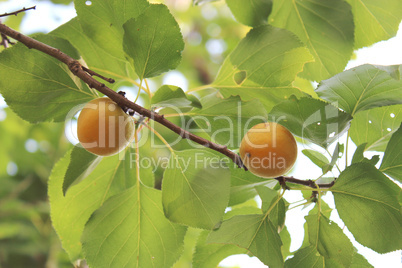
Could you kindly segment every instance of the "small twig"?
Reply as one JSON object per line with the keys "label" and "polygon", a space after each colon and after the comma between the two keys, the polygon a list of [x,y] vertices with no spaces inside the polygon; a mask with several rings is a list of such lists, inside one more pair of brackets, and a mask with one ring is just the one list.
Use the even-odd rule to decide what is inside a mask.
{"label": "small twig", "polygon": [[115,80],[114,79],[105,77],[87,68],[83,66],[81,66],[83,70],[92,76],[95,76],[100,78],[110,83],[115,83]]}
{"label": "small twig", "polygon": [[297,179],[293,177],[280,176],[275,178],[273,179],[275,179],[279,182],[282,187],[287,187],[285,188],[289,189],[285,182],[287,182],[310,187],[314,189],[327,189],[333,186],[335,182],[335,180],[330,183],[327,183],[317,184],[312,180],[303,180]]}
{"label": "small twig", "polygon": [[[22,34],[12,29],[5,25],[0,23],[0,32],[17,40],[24,44],[29,48],[36,49],[59,60],[67,65],[72,73],[78,77],[87,84],[90,88],[94,88],[114,101],[121,107],[125,107],[131,109],[141,115],[141,117],[146,117],[155,121],[163,125],[185,139],[188,139],[206,147],[216,151],[230,158],[238,167],[246,169],[239,155],[230,150],[225,146],[214,143],[208,140],[193,134],[169,121],[163,116],[153,111],[147,109],[125,98],[124,93],[120,92],[120,93],[114,91],[98,81],[91,76],[87,68],[83,67],[79,62],[61,51]],[[275,178],[281,185],[288,189],[286,182],[307,186],[313,188],[329,188],[335,183],[333,182],[325,184],[317,184],[311,180],[301,180],[291,177],[280,176]]]}
{"label": "small twig", "polygon": [[35,10],[36,8],[36,6],[31,6],[33,7],[25,8],[25,7],[19,10],[9,13],[5,13],[0,15],[0,17],[4,17],[13,15],[17,16],[20,13],[30,10]]}
{"label": "small twig", "polygon": [[3,46],[5,48],[9,48],[9,45],[14,43],[10,41],[10,40],[5,34],[1,33],[1,39],[0,46]]}

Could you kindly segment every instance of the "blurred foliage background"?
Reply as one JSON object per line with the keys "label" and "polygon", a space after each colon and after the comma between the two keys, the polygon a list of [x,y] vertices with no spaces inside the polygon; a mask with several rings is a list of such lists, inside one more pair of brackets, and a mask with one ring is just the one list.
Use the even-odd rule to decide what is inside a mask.
{"label": "blurred foliage background", "polygon": [[[72,267],[67,255],[62,249],[58,238],[51,226],[47,196],[47,181],[53,165],[78,141],[70,134],[65,135],[65,125],[52,123],[30,124],[19,118],[9,109],[0,94],[0,268]],[[154,3],[161,2],[167,5],[179,23],[186,43],[181,64],[177,69],[149,81],[151,90],[156,90],[161,84],[174,84],[187,90],[211,83],[225,57],[247,33],[248,28],[236,22],[224,1],[196,0],[168,0],[164,1],[149,1]],[[47,33],[54,29],[74,16],[74,7],[71,0],[58,0],[24,1],[0,0],[0,14],[36,5],[36,9],[18,15],[1,18],[2,22],[24,34]],[[185,240],[187,250],[175,267],[190,267],[193,246],[198,234],[198,230],[190,229]],[[130,91],[135,96],[138,88],[126,83],[117,83],[116,90],[125,89],[130,99]],[[162,134],[168,141],[176,139],[177,135],[159,126],[155,126],[158,132]],[[168,153],[163,150],[151,151],[149,146],[144,146],[145,153],[156,158]],[[157,170],[155,174],[157,188],[160,184],[163,170]],[[189,147],[188,142],[179,142],[174,149],[184,149]],[[142,104],[147,106],[147,98],[142,98]],[[204,89],[202,94],[206,95],[212,92]],[[0,52],[6,48],[0,45]],[[0,75],[0,79],[9,79],[4,77]],[[69,122],[72,126],[76,122]]]}

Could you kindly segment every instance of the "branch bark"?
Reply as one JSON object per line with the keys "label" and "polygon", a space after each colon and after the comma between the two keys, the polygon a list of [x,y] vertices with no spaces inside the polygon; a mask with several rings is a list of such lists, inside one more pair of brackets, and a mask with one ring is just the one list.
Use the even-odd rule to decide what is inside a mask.
{"label": "branch bark", "polygon": [[[183,129],[164,118],[164,116],[147,109],[127,99],[123,95],[116,92],[92,77],[96,73],[82,66],[78,61],[57,49],[38,41],[10,28],[0,22],[0,32],[22,43],[29,48],[38,50],[48,55],[57,59],[67,65],[71,72],[87,84],[90,88],[94,88],[114,101],[120,106],[124,108],[129,108],[141,115],[149,118],[163,125],[185,139],[188,139],[199,144],[216,151],[228,157],[240,168],[247,170],[238,154],[234,153],[225,146],[217,144],[193,134],[188,131]],[[301,180],[290,177],[279,176],[281,177],[274,178],[286,186],[286,182],[289,182],[314,188],[328,188],[334,184],[316,184],[310,180]],[[104,77],[100,76],[102,79],[106,79]]]}
{"label": "branch bark", "polygon": [[14,15],[16,16],[17,15],[20,13],[30,10],[35,10],[36,8],[36,6],[31,6],[33,7],[25,8],[25,7],[21,9],[14,12],[1,14],[0,17],[4,17]]}

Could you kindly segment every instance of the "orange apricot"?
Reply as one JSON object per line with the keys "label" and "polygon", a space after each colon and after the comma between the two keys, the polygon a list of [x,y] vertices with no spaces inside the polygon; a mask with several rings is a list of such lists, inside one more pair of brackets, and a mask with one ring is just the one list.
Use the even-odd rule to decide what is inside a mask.
{"label": "orange apricot", "polygon": [[284,126],[269,121],[268,123],[261,123],[254,126],[245,134],[240,145],[240,156],[244,164],[248,169],[249,171],[258,176],[268,178],[277,177],[286,173],[293,167],[297,157],[297,145],[294,137]]}
{"label": "orange apricot", "polygon": [[109,156],[118,153],[127,146],[131,142],[134,135],[135,125],[133,118],[125,113],[113,100],[105,97],[95,99],[87,103],[82,110],[78,118],[77,125],[78,139],[83,147],[88,151],[99,156]]}

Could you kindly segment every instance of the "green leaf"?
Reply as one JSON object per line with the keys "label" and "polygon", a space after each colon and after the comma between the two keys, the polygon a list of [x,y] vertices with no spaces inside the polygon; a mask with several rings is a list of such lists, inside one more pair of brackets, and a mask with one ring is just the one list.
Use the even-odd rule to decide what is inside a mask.
{"label": "green leaf", "polygon": [[339,143],[337,143],[333,153],[332,156],[330,163],[326,165],[322,168],[322,170],[324,174],[332,170],[335,165],[337,161],[341,156],[341,151],[343,151],[343,145]]}
{"label": "green leaf", "polygon": [[335,198],[335,204],[340,217],[359,243],[374,250],[379,253],[385,253],[402,248],[402,221],[401,208],[398,199],[401,189],[373,166],[367,163],[359,163],[348,167],[341,173],[334,186],[330,188]]}
{"label": "green leaf", "polygon": [[71,159],[63,181],[63,194],[65,195],[68,188],[73,184],[79,180],[81,176],[86,177],[85,173],[89,174],[102,158],[95,155],[87,151],[83,148],[77,146],[72,149],[71,155]]}
{"label": "green leaf", "polygon": [[380,167],[380,171],[381,171],[402,183],[402,123],[399,128],[392,136],[389,142],[385,151],[383,159]]}
{"label": "green leaf", "polygon": [[194,120],[200,128],[210,135],[211,139],[222,145],[232,148],[239,148],[242,138],[249,128],[259,123],[265,122],[267,119],[266,111],[262,104],[258,100],[242,101],[239,96],[232,96],[210,104],[205,103],[202,109],[196,109],[187,114],[194,118]]}
{"label": "green leaf", "polygon": [[317,151],[309,149],[303,149],[302,152],[305,156],[309,158],[314,164],[321,168],[329,164],[329,160],[324,155]]}
{"label": "green leaf", "polygon": [[[52,224],[61,240],[63,247],[69,255],[71,260],[75,260],[81,257],[81,244],[80,240],[85,224],[93,212],[97,209],[110,197],[130,187],[136,182],[137,174],[135,166],[130,168],[131,161],[124,160],[120,160],[119,155],[108,157],[104,157],[91,173],[86,176],[80,183],[70,187],[65,196],[63,193],[63,181],[71,160],[72,151],[69,151],[55,166],[49,179],[48,188],[48,192],[50,203]],[[148,174],[141,169],[140,172],[140,179],[146,181],[143,174]],[[127,155],[131,153],[128,149]]]}
{"label": "green leaf", "polygon": [[149,5],[148,0],[132,0],[128,1],[124,0],[116,0],[112,1],[108,0],[101,0],[91,1],[89,6],[86,1],[78,0],[73,0],[78,17],[78,19],[85,33],[90,39],[105,51],[118,58],[119,59],[124,59],[124,55],[122,47],[123,41],[123,25],[127,20],[138,17]]}
{"label": "green leaf", "polygon": [[305,97],[298,99],[292,96],[291,98],[275,106],[272,110],[269,115],[270,120],[281,124],[294,134],[304,139],[326,148],[343,134],[347,129],[352,118],[350,115],[341,111],[337,108],[328,103],[313,98]]}
{"label": "green leaf", "polygon": [[373,266],[361,255],[356,252],[354,252],[353,259],[350,268],[373,268]]}
{"label": "green leaf", "polygon": [[312,63],[307,63],[301,76],[313,81],[320,81],[338,73],[342,71],[352,55],[354,43],[354,28],[353,17],[350,6],[342,0],[311,0],[307,1],[301,0],[293,1],[276,1],[269,19],[269,23],[277,27],[284,28],[296,34],[307,46],[316,61]]}
{"label": "green leaf", "polygon": [[203,268],[218,267],[219,263],[224,259],[232,255],[239,254],[246,254],[247,250],[231,244],[207,244],[206,242],[209,232],[204,230],[200,235],[197,241],[197,244],[194,252],[192,266],[194,268]]}
{"label": "green leaf", "polygon": [[233,206],[244,202],[256,196],[257,192],[256,187],[259,186],[265,186],[271,188],[275,187],[277,185],[277,181],[273,179],[267,179],[259,177],[255,175],[250,172],[243,169],[237,168],[239,167],[230,166],[231,170],[231,180],[230,195],[229,206]]}
{"label": "green leaf", "polygon": [[276,228],[280,231],[284,226],[285,221],[286,207],[284,199],[282,198],[278,201],[279,196],[277,191],[271,189],[265,186],[257,186],[256,189],[262,201],[262,206],[261,208],[263,213],[269,213],[268,215],[269,219]]}
{"label": "green leaf", "polygon": [[157,190],[138,184],[125,191],[114,196],[105,202],[102,207],[95,212],[89,220],[85,227],[82,237],[83,250],[86,261],[92,267],[171,267],[181,254],[183,249],[183,241],[186,230],[186,227],[171,223],[164,216],[161,203],[161,192]]}
{"label": "green leaf", "polygon": [[345,267],[349,267],[352,261],[353,256],[354,252],[354,248],[351,242],[348,237],[344,234],[342,230],[336,223],[332,222],[322,214],[318,214],[305,216],[308,227],[308,231],[310,244],[315,246],[320,255],[327,259],[332,259],[340,263]]}
{"label": "green leaf", "polygon": [[364,144],[359,145],[356,149],[352,159],[352,164],[354,164],[360,162],[366,162],[371,164],[375,166],[378,162],[379,161],[379,157],[378,155],[374,155],[371,159],[366,158],[363,154],[365,150],[367,143],[362,143]]}
{"label": "green leaf", "polygon": [[277,228],[271,223],[266,215],[239,215],[233,217],[228,220],[224,221],[219,229],[211,232],[207,239],[207,243],[213,243],[234,244],[240,247],[248,249],[252,254],[258,258],[265,264],[272,267],[283,267],[283,259],[281,251],[281,247],[282,243],[277,231]]}
{"label": "green leaf", "polygon": [[152,107],[166,107],[187,108],[191,108],[193,107],[202,108],[200,101],[195,97],[193,98],[185,94],[183,90],[179,87],[170,85],[164,85],[158,89],[152,97],[151,102]]}
{"label": "green leaf", "polygon": [[285,266],[287,268],[296,268],[301,267],[318,268],[322,268],[326,267],[324,258],[319,254],[315,246],[311,245],[311,246],[303,248],[297,251],[296,252],[293,257],[287,260],[286,259]]}
{"label": "green leaf", "polygon": [[240,23],[253,27],[263,24],[266,24],[269,13],[270,14],[272,7],[272,0],[226,0],[226,3],[234,16]]}
{"label": "green leaf", "polygon": [[277,200],[278,198],[278,193],[277,191],[267,187],[263,186],[257,186],[255,187],[257,191],[257,192],[260,197],[262,201],[261,209],[263,213],[265,213],[271,208],[271,204]]}
{"label": "green leaf", "polygon": [[127,67],[129,64],[127,60],[123,58],[119,58],[115,56],[108,51],[100,47],[100,45],[90,38],[84,33],[79,20],[77,16],[73,19],[54,30],[50,34],[66,39],[77,49],[84,60],[86,65],[92,70],[104,75],[104,76],[113,78],[117,81],[123,77],[128,80],[129,74]]}
{"label": "green leaf", "polygon": [[286,224],[280,232],[280,237],[283,244],[281,248],[282,254],[285,260],[289,256],[293,254],[290,252],[291,238],[290,234],[286,226]]}
{"label": "green leaf", "polygon": [[351,163],[354,164],[360,162],[361,162],[365,159],[364,158],[363,154],[367,145],[367,143],[362,143],[364,144],[360,144],[356,149],[353,156],[352,161]]}
{"label": "green leaf", "polygon": [[355,25],[355,49],[363,47],[367,47],[377,42],[388,39],[395,36],[402,18],[402,2],[398,0],[388,0],[384,1],[368,0],[346,0],[352,7]]}
{"label": "green leaf", "polygon": [[[3,77],[8,77],[11,79],[0,79],[0,91],[9,107],[23,119],[33,123],[45,121],[53,121],[60,122],[65,120],[68,113],[77,105],[87,102],[95,97],[86,84],[72,74],[66,65],[58,60],[39,51],[31,50],[21,43],[19,43],[14,46],[4,51],[0,55],[0,72]],[[57,48],[75,59],[80,58],[77,52],[68,41],[55,37],[43,35],[36,35],[35,39],[46,44]]]}
{"label": "green leaf", "polygon": [[[207,243],[207,238],[210,232],[211,231],[204,230],[200,235],[198,240],[196,246],[193,256],[193,260],[192,267],[197,268],[206,268],[215,267],[225,258],[231,255],[240,254],[246,254],[249,252],[245,249],[232,244],[221,244]],[[236,215],[256,214],[261,213],[260,209],[256,207],[246,206],[241,206],[243,207],[233,209],[224,214],[224,219],[226,220]]]}
{"label": "green leaf", "polygon": [[394,105],[392,106],[380,107],[361,112],[354,116],[351,124],[350,133],[351,138],[355,144],[360,144],[367,143],[366,151],[383,151],[385,150],[391,136],[398,128],[402,120],[402,105]]}
{"label": "green leaf", "polygon": [[388,66],[378,66],[365,64],[345,71],[331,78],[321,82],[316,91],[319,97],[332,103],[353,116],[358,112],[378,107],[402,103],[402,81],[399,77],[399,73],[400,65]]}
{"label": "green leaf", "polygon": [[198,228],[213,229],[221,220],[229,200],[230,176],[230,172],[225,163],[224,159],[206,150],[197,150],[193,149],[172,153],[168,166],[164,173],[162,188],[162,196],[164,211],[167,218],[174,222],[179,223]]}
{"label": "green leaf", "polygon": [[[247,35],[229,55],[225,60],[212,86],[218,88],[225,98],[231,95],[240,95],[243,100],[260,99],[261,103],[266,107],[268,111],[279,102],[284,100],[293,94],[300,96],[305,94],[291,85],[299,71],[301,71],[305,63],[312,60],[312,56],[300,41],[300,40],[288,31],[267,25],[263,25],[252,29]],[[239,71],[243,75],[239,82]]]}
{"label": "green leaf", "polygon": [[181,52],[184,48],[184,43],[179,26],[165,5],[161,4],[152,4],[146,11],[137,18],[130,20],[124,24],[124,40],[123,47],[125,52],[133,62],[136,72],[140,79],[157,76],[164,72],[176,68],[180,62],[181,58]]}

